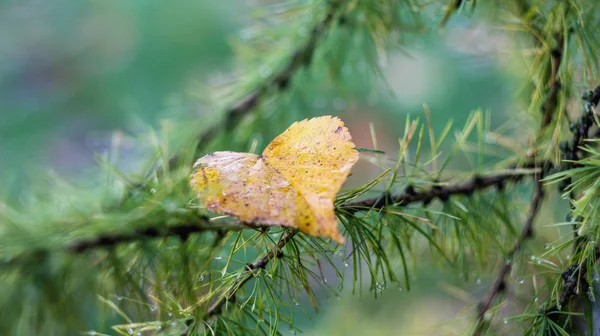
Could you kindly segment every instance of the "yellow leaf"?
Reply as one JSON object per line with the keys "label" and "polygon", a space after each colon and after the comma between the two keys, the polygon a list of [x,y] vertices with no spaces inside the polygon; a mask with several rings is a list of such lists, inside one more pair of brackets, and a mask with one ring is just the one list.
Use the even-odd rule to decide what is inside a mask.
{"label": "yellow leaf", "polygon": [[230,152],[214,152],[199,159],[194,165],[194,171],[190,179],[193,190],[197,192],[202,205],[213,212],[235,216],[242,221],[247,222],[294,227],[307,234],[331,238],[341,244],[345,240],[338,230],[334,212],[334,199],[358,158],[358,152],[351,140],[351,136],[341,120],[335,117],[324,116],[294,123],[287,130],[272,141],[260,156],[254,154]]}

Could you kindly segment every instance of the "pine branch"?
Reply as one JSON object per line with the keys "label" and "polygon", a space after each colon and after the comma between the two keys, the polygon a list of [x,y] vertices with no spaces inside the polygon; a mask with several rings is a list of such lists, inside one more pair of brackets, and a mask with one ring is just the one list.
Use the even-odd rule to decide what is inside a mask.
{"label": "pine branch", "polygon": [[238,290],[253,277],[256,270],[265,269],[270,261],[275,258],[282,258],[283,254],[282,250],[285,245],[292,240],[294,236],[298,233],[298,230],[293,230],[284,232],[277,243],[264,255],[251,264],[247,264],[243,270],[244,276],[235,282],[226,293],[210,306],[204,318],[209,318],[217,315],[221,313],[226,302],[235,300],[235,297]]}
{"label": "pine branch", "polygon": [[551,65],[550,63],[551,70],[550,77],[547,84],[549,87],[549,94],[542,106],[542,128],[544,128],[550,124],[555,114],[555,111],[558,105],[558,96],[561,88],[561,84],[558,78],[558,74],[563,58],[563,48],[565,37],[562,32],[556,36],[556,47],[550,51]]}
{"label": "pine branch", "polygon": [[[224,115],[220,121],[202,133],[199,137],[193,154],[197,156],[208,143],[222,130],[231,130],[243,117],[247,115],[275,88],[281,93],[288,89],[295,75],[301,70],[310,66],[313,57],[319,42],[328,32],[332,28],[336,14],[344,8],[344,0],[331,0],[324,18],[320,21],[311,29],[309,38],[305,43],[295,49],[288,57],[287,65],[261,83],[248,94],[225,109]],[[186,150],[172,155],[168,160],[168,165],[169,169],[174,169],[178,167],[182,158],[187,154]],[[148,183],[139,183],[131,186],[130,190],[135,189],[145,189]],[[161,167],[152,170],[149,174],[161,174]],[[120,202],[124,203],[128,197]]]}
{"label": "pine branch", "polygon": [[516,255],[522,248],[525,242],[533,237],[533,226],[535,218],[537,215],[544,196],[544,192],[542,183],[543,173],[535,175],[535,188],[528,215],[520,235],[515,242],[513,246],[506,255],[506,259],[499,271],[496,279],[493,284],[487,297],[480,306],[477,316],[476,328],[472,336],[480,335],[485,324],[485,314],[491,307],[498,295],[505,291],[506,287],[505,280],[512,267],[512,263]]}
{"label": "pine branch", "polygon": [[[341,205],[344,210],[352,214],[365,209],[380,209],[388,205],[405,206],[414,203],[422,202],[427,205],[436,198],[444,201],[453,195],[470,195],[475,191],[494,186],[501,189],[508,182],[518,182],[527,176],[535,173],[539,170],[508,171],[509,172],[483,176],[478,175],[466,182],[444,186],[435,186],[423,191],[416,191],[410,186],[402,193],[397,195],[385,194],[379,197],[366,199],[361,201],[349,202]],[[181,224],[166,227],[162,229],[154,227],[138,228],[132,232],[105,234],[101,234],[97,237],[74,242],[63,249],[73,253],[82,253],[95,248],[111,248],[120,244],[148,239],[178,236],[184,241],[192,234],[210,231],[220,231],[224,232],[251,229],[257,230],[272,227],[256,223],[244,223],[240,222],[220,223],[211,222],[209,218],[204,216],[199,216],[192,223],[188,222]],[[13,260],[19,257],[15,256]]]}
{"label": "pine branch", "polygon": [[215,231],[222,233],[232,231],[238,231],[250,228],[259,229],[261,225],[245,224],[240,222],[224,223],[211,223],[208,217],[202,216],[194,223],[188,223],[166,227],[163,231],[154,227],[140,228],[130,233],[112,234],[102,235],[92,239],[76,242],[67,247],[65,250],[76,253],[82,253],[95,248],[111,248],[119,244],[155,238],[178,237],[183,241],[187,240],[191,234],[211,231]]}
{"label": "pine branch", "polygon": [[[221,129],[231,130],[238,121],[254,109],[267,95],[273,89],[277,89],[280,93],[289,88],[289,85],[295,75],[304,68],[309,67],[319,42],[327,33],[333,25],[336,14],[343,6],[344,1],[340,0],[331,0],[324,18],[311,29],[309,38],[304,44],[294,50],[290,55],[286,65],[273,75],[260,84],[242,99],[234,103],[227,109],[221,122],[213,126],[201,135],[196,146],[195,153],[198,154],[207,143],[219,133]],[[174,167],[184,153],[179,153],[169,159],[169,166]]]}
{"label": "pine branch", "polygon": [[[594,91],[590,91],[583,95],[584,105],[584,113],[576,122],[569,125],[573,136],[570,142],[566,141],[561,143],[560,146],[563,161],[561,167],[561,171],[565,171],[574,168],[580,158],[579,152],[584,143],[585,139],[589,137],[589,132],[595,122],[594,113],[594,108],[600,100],[600,85]],[[559,189],[562,193],[572,182],[571,178],[566,178],[559,185]],[[574,209],[574,205],[573,201],[577,198],[573,190],[569,194],[569,202],[572,210]],[[574,222],[573,227],[573,234],[575,238],[578,237],[577,226]],[[579,243],[574,246],[577,252]],[[600,136],[600,134],[595,134],[594,137]]]}
{"label": "pine branch", "polygon": [[468,181],[461,183],[444,186],[435,186],[422,191],[416,191],[412,186],[408,186],[403,193],[396,195],[385,193],[381,196],[354,202],[350,202],[342,205],[348,213],[354,213],[362,210],[375,209],[381,209],[390,205],[395,205],[404,206],[413,203],[423,202],[426,205],[438,197],[441,201],[447,201],[451,195],[471,195],[474,191],[481,190],[494,186],[502,190],[506,182],[519,182],[524,177],[535,173],[539,173],[539,170],[530,170],[526,171],[512,171],[484,176],[476,175]]}
{"label": "pine branch", "polygon": [[[561,274],[564,281],[564,286],[558,298],[558,303],[546,309],[542,313],[543,316],[547,316],[554,321],[556,321],[560,315],[558,314],[564,306],[573,297],[579,294],[580,280],[584,278],[588,271],[586,260],[585,259],[580,263],[571,265]],[[596,248],[594,254],[596,256],[594,264],[600,259],[600,248]]]}
{"label": "pine branch", "polygon": [[[600,101],[600,86],[598,86],[592,91],[588,91],[583,95],[584,105],[584,113],[570,128],[573,136],[570,142],[565,142],[561,143],[561,149],[563,153],[563,160],[567,160],[562,164],[561,171],[569,170],[577,166],[577,162],[580,158],[579,154],[581,146],[583,146],[585,139],[589,137],[589,132],[595,122],[594,115],[594,108]],[[579,263],[571,265],[561,274],[564,281],[564,287],[558,299],[558,303],[543,311],[543,316],[551,316],[551,319],[556,320],[559,314],[553,314],[560,311],[570,298],[579,293],[580,279],[583,279],[588,272],[586,259]],[[578,236],[576,224],[574,224],[574,235],[577,239],[574,245],[574,254],[578,254],[584,242],[588,240],[585,236]],[[571,177],[560,182],[559,189],[563,192],[572,182]],[[575,210],[573,201],[577,198],[572,190],[569,195],[571,210]],[[600,248],[596,248],[594,252],[594,256],[600,256]],[[598,132],[592,136],[596,138],[600,136]],[[600,258],[596,257],[595,263]]]}

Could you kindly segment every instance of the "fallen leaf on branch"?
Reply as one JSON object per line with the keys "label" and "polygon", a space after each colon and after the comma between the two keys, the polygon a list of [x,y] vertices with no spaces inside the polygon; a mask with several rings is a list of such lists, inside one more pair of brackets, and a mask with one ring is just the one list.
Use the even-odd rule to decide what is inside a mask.
{"label": "fallen leaf on branch", "polygon": [[198,194],[201,204],[210,211],[234,216],[245,222],[294,227],[307,234],[334,239],[337,243],[343,243],[344,239],[338,230],[334,212],[334,199],[358,158],[358,153],[344,124],[338,117],[324,116],[294,123],[289,128],[270,143],[260,156],[253,154],[224,151],[211,153],[199,159],[194,165],[195,170],[190,178],[193,190]]}

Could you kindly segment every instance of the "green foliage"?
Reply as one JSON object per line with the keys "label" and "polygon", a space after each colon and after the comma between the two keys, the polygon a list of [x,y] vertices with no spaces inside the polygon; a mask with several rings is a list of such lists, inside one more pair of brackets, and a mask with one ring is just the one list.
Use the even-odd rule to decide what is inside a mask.
{"label": "green foliage", "polygon": [[[598,124],[595,112],[600,90],[585,94],[582,117],[570,122],[572,95],[598,82],[597,49],[598,17],[596,1],[453,1],[332,0],[290,1],[258,6],[241,37],[231,41],[236,57],[231,76],[224,85],[197,85],[198,99],[215,112],[200,120],[194,115],[164,123],[161,134],[139,141],[154,144],[147,165],[136,174],[119,169],[116,150],[99,159],[103,185],[74,185],[52,174],[39,177],[19,202],[0,203],[0,284],[7,295],[0,296],[0,334],[154,334],[177,335],[281,334],[300,329],[296,322],[301,309],[314,310],[323,304],[323,293],[338,298],[347,284],[359,296],[369,293],[378,299],[389,288],[411,290],[421,268],[433,265],[452,272],[457,280],[470,281],[491,270],[498,276],[490,292],[487,308],[471,308],[469,334],[493,333],[510,320],[526,335],[566,335],[576,331],[576,318],[583,318],[588,328],[598,321],[593,320],[600,226],[600,156],[593,131]],[[321,113],[312,109],[314,96],[341,93],[358,95],[360,84],[384,91],[381,66],[393,44],[410,45],[417,34],[451,24],[456,16],[467,13],[471,20],[491,23],[519,41],[510,46],[524,59],[529,71],[521,88],[528,113],[515,113],[519,125],[514,132],[492,131],[489,112],[473,111],[459,131],[449,121],[440,133],[435,131],[426,106],[426,122],[407,117],[397,156],[378,149],[376,130],[372,130],[373,148],[361,148],[361,158],[378,170],[370,181],[351,176],[355,186],[337,195],[335,212],[348,242],[342,246],[286,228],[268,227],[213,214],[199,207],[187,183],[194,158],[213,149],[256,151],[292,122]],[[529,202],[531,185],[538,186],[539,176],[547,174],[545,190],[568,199],[571,207],[566,223],[543,223],[535,216],[543,194],[540,189]],[[511,286],[508,277],[530,277],[536,285],[528,291],[522,312],[497,323]],[[536,233],[548,230],[558,233],[558,239],[541,252]],[[506,147],[506,137],[517,137],[513,148]],[[584,313],[578,312],[578,302],[588,303]],[[172,142],[169,133],[179,133]]]}

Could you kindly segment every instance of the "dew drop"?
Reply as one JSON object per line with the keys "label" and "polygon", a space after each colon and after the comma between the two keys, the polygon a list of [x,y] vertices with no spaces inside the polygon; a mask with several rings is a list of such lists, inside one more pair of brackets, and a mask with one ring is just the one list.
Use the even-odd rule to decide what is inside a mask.
{"label": "dew drop", "polygon": [[534,261],[538,258],[536,256],[532,255],[531,257],[530,255],[530,260],[533,261]]}
{"label": "dew drop", "polygon": [[483,282],[482,281],[479,277],[477,280],[476,278],[476,284],[479,285]]}
{"label": "dew drop", "polygon": [[156,308],[155,306],[150,306],[150,310],[151,312],[155,312]]}
{"label": "dew drop", "polygon": [[131,328],[129,328],[128,327],[127,332],[129,335],[133,334],[133,329]]}
{"label": "dew drop", "polygon": [[121,296],[117,297],[118,302],[119,301],[122,301],[124,299],[122,298],[124,297]]}
{"label": "dew drop", "polygon": [[171,317],[172,317],[172,313],[170,312],[168,312],[168,316]]}
{"label": "dew drop", "polygon": [[152,193],[156,193],[157,190],[155,188],[151,188],[150,191]]}
{"label": "dew drop", "polygon": [[252,313],[255,309],[255,304],[254,302],[251,308]]}
{"label": "dew drop", "polygon": [[524,278],[520,278],[518,281],[519,284],[524,284],[525,280]]}
{"label": "dew drop", "polygon": [[290,184],[287,180],[283,180],[280,184],[277,185],[278,188],[284,188],[290,185]]}
{"label": "dew drop", "polygon": [[290,332],[293,336],[294,335],[296,334],[295,330],[290,330]]}
{"label": "dew drop", "polygon": [[176,203],[175,202],[171,200],[167,200],[164,205],[165,210],[169,213],[171,213],[176,211],[178,207]]}
{"label": "dew drop", "polygon": [[307,36],[308,34],[308,29],[307,31],[306,27],[302,26],[303,27],[298,28],[297,32],[298,36],[303,37]]}
{"label": "dew drop", "polygon": [[299,302],[296,301],[295,304],[297,306],[299,306]]}
{"label": "dew drop", "polygon": [[595,296],[591,287],[590,287],[587,292],[587,295],[590,302],[594,302],[596,301]]}
{"label": "dew drop", "polygon": [[174,327],[178,324],[176,322],[172,322],[171,325],[173,327]]}
{"label": "dew drop", "polygon": [[95,335],[98,333],[96,331],[92,330],[88,332],[88,335]]}
{"label": "dew drop", "polygon": [[348,267],[349,265],[349,263],[345,262],[344,263],[344,267]]}
{"label": "dew drop", "polygon": [[201,274],[199,278],[199,281],[204,281],[205,277],[204,278],[204,274]]}
{"label": "dew drop", "polygon": [[158,327],[157,325],[157,330],[161,330],[162,328],[162,327],[160,324]]}
{"label": "dew drop", "polygon": [[538,300],[538,297],[534,297],[534,302],[538,302],[539,298]]}
{"label": "dew drop", "polygon": [[504,321],[504,324],[508,324],[508,319],[504,319],[503,323]]}
{"label": "dew drop", "polygon": [[141,332],[139,332],[135,335],[137,336],[141,336]]}
{"label": "dew drop", "polygon": [[544,245],[544,249],[549,249],[551,245],[549,243],[545,243]]}
{"label": "dew drop", "polygon": [[258,72],[261,77],[265,78],[271,75],[272,73],[272,69],[268,65],[262,64],[264,65],[259,66]]}
{"label": "dew drop", "polygon": [[217,260],[221,260],[222,258],[222,256],[217,256],[213,259]]}
{"label": "dew drop", "polygon": [[404,291],[403,290],[403,289],[400,285],[398,288],[399,293],[400,292]]}

